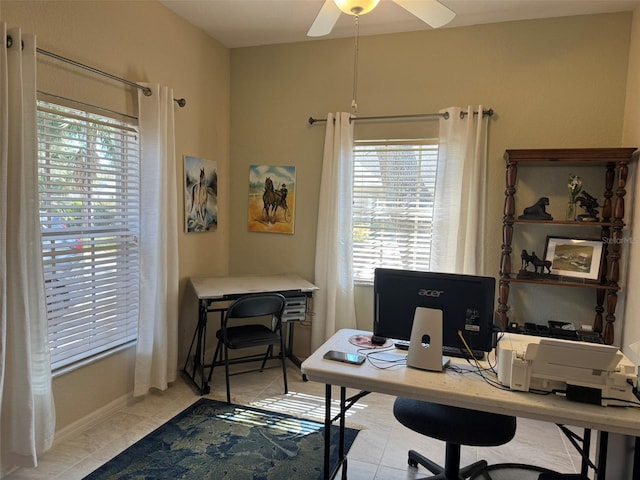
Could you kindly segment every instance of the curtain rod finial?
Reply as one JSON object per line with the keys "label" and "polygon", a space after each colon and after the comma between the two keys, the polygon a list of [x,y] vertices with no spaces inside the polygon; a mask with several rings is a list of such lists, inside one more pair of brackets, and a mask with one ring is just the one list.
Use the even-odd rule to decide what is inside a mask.
{"label": "curtain rod finial", "polygon": [[181,99],[174,99],[174,100],[178,105],[180,107],[184,107],[186,104],[186,100],[183,98],[179,98]]}
{"label": "curtain rod finial", "polygon": [[152,94],[152,90],[150,88],[146,87],[142,89],[144,95],[147,96],[151,96]]}

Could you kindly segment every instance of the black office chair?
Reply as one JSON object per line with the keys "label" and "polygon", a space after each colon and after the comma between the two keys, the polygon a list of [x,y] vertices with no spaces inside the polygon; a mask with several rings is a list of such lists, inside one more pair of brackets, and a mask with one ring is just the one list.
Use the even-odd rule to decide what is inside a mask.
{"label": "black office chair", "polygon": [[[284,393],[288,392],[285,358],[285,348],[282,330],[282,315],[286,302],[282,295],[275,293],[262,293],[243,296],[232,303],[229,307],[222,321],[221,328],[215,333],[218,340],[209,376],[210,383],[215,364],[224,361],[227,397],[227,402],[231,403],[229,375],[229,364],[240,363],[263,360],[259,371],[263,371],[267,360],[273,356],[273,345],[278,345],[284,381]],[[229,360],[228,349],[236,350],[255,347],[268,346],[264,354],[257,354],[236,358]],[[271,328],[265,324],[254,324],[231,326],[234,320],[253,318],[257,317],[271,317]],[[236,373],[247,373],[259,369],[252,369]]]}
{"label": "black office chair", "polygon": [[413,450],[409,451],[408,464],[415,467],[420,464],[436,475],[428,478],[435,480],[459,480],[469,478],[479,473],[487,467],[487,462],[482,460],[460,469],[461,445],[480,446],[497,446],[507,443],[514,437],[516,429],[516,418],[514,417],[466,409],[399,397],[395,401],[393,409],[394,416],[401,424],[414,431],[445,442],[445,463],[443,467]]}

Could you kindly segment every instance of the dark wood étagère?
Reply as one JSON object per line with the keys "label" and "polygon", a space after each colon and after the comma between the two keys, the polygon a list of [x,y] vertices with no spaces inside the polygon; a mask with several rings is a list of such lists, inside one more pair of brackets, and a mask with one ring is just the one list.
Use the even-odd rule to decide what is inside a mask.
{"label": "dark wood \u00e9tag\u00e8re", "polygon": [[[504,330],[509,323],[509,295],[512,284],[523,283],[555,287],[559,286],[595,289],[596,294],[593,330],[601,334],[605,343],[612,344],[614,340],[615,328],[615,315],[620,277],[620,262],[622,246],[623,230],[625,226],[625,201],[628,167],[637,148],[576,148],[574,149],[528,149],[506,150],[504,156],[506,163],[506,182],[502,238],[497,314]],[[514,274],[512,262],[512,245],[515,225],[527,223],[551,226],[568,225],[600,228],[600,237],[603,242],[603,263],[599,281],[590,283],[568,278],[517,278]],[[516,187],[518,168],[531,166],[550,167],[555,165],[572,166],[603,166],[604,188],[601,218],[598,222],[584,222],[561,220],[536,220],[518,219],[515,209]]]}

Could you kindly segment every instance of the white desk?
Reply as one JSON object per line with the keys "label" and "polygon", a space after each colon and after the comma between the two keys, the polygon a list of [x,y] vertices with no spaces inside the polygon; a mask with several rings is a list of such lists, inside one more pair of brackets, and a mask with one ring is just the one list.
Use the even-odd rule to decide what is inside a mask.
{"label": "white desk", "polygon": [[190,278],[190,281],[199,300],[227,300],[251,293],[275,292],[282,293],[312,293],[319,288],[296,274],[279,274],[277,275],[252,275],[209,277]]}
{"label": "white desk", "polygon": [[[219,312],[221,317],[226,310],[226,303],[248,294],[270,292],[279,293],[288,298],[293,297],[303,297],[310,298],[318,287],[299,276],[294,274],[278,274],[276,275],[247,275],[191,278],[190,282],[198,300],[198,321],[184,367],[183,371],[199,391],[201,395],[208,394],[210,390],[208,375],[205,374],[205,368],[213,366],[213,359],[210,365],[206,365],[205,358],[206,330],[209,312]],[[293,356],[291,349],[293,340],[294,327],[291,318],[303,318],[306,312],[306,299],[305,304],[300,306],[294,317],[288,317],[286,311],[283,317],[283,323],[288,329],[288,341],[287,356],[300,366],[300,362]],[[193,360],[192,370],[190,372],[188,366],[191,359]],[[191,354],[195,344],[195,354],[192,359]],[[200,383],[196,382],[199,375]]]}
{"label": "white desk", "polygon": [[[640,437],[640,410],[633,408],[604,407],[573,402],[556,395],[538,395],[530,393],[501,390],[490,385],[476,374],[458,374],[452,371],[441,372],[430,372],[404,367],[378,369],[367,362],[358,366],[323,359],[323,354],[330,349],[355,353],[361,348],[351,344],[348,340],[352,335],[370,333],[354,330],[340,330],[301,364],[302,373],[310,380],[326,384],[326,403],[330,405],[332,384],[341,387],[341,426],[344,426],[344,412],[350,407],[349,400],[345,398],[345,388],[352,388],[367,392],[375,392],[412,398],[442,404],[575,426],[605,432],[600,447],[606,448],[606,431],[636,437]],[[599,457],[600,470],[598,480],[604,479],[606,460]],[[336,471],[328,472],[328,458],[325,458],[325,478],[334,478]],[[327,410],[325,433],[330,430],[331,418]],[[452,358],[452,362],[468,366],[465,360]],[[328,445],[328,436],[325,440],[325,449]],[[640,467],[636,461],[635,472]],[[340,454],[340,459],[345,460],[344,455]],[[636,448],[636,460],[639,455]]]}

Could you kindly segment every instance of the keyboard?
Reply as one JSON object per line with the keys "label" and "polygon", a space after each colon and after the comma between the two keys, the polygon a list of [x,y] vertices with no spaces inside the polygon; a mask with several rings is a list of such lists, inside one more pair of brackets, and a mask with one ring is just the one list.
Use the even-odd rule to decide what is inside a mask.
{"label": "keyboard", "polygon": [[483,351],[471,349],[472,356],[469,351],[463,348],[451,347],[447,346],[443,346],[443,355],[446,356],[460,358],[464,358],[469,359],[474,358],[478,360],[483,360],[485,357],[485,352]]}
{"label": "keyboard", "polygon": [[[460,358],[468,358],[466,359],[474,358],[482,361],[485,357],[485,352],[478,350],[472,350],[473,357],[466,349],[459,348],[455,347],[443,346],[443,356],[455,357]],[[394,343],[395,348],[402,350],[409,350],[410,341],[400,340],[395,340]]]}
{"label": "keyboard", "polygon": [[569,340],[574,340],[592,343],[605,344],[600,334],[595,332],[583,330],[566,330],[555,326],[551,327],[530,323],[525,323],[523,328],[513,332],[529,335],[562,339]]}
{"label": "keyboard", "polygon": [[596,332],[585,331],[579,330],[577,333],[577,337],[579,341],[594,343],[605,344],[600,334]]}

